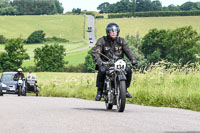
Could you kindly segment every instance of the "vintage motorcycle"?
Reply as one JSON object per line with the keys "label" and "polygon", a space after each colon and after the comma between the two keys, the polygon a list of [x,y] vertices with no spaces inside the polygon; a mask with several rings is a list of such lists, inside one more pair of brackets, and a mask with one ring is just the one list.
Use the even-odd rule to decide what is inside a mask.
{"label": "vintage motorcycle", "polygon": [[126,102],[126,72],[125,70],[127,65],[131,65],[129,66],[132,67],[131,63],[125,62],[125,60],[121,59],[114,58],[113,60],[109,59],[108,57],[101,53],[97,51],[100,54],[105,57],[109,60],[108,62],[104,62],[103,65],[107,66],[106,77],[104,83],[103,92],[102,97],[104,98],[106,106],[106,109],[112,109],[114,104],[115,105],[117,106],[117,111],[119,112],[123,112],[125,108]]}
{"label": "vintage motorcycle", "polygon": [[21,78],[21,76],[19,79],[18,77],[17,84],[17,92],[18,96],[22,96],[20,95],[26,96],[26,92],[22,90],[23,84],[23,80],[26,80]]}

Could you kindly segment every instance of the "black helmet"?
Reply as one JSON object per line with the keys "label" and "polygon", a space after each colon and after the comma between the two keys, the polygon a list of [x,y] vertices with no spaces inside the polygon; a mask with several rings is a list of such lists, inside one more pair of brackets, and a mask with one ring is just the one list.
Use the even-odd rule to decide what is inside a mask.
{"label": "black helmet", "polygon": [[108,36],[110,32],[111,31],[117,31],[117,37],[119,35],[120,29],[119,25],[117,23],[113,22],[109,23],[106,27],[106,32]]}

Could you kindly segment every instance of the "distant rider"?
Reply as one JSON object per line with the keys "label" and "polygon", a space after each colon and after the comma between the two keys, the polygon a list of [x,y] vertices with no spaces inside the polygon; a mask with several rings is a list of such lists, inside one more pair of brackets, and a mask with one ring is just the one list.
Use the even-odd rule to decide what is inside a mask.
{"label": "distant rider", "polygon": [[[22,87],[22,91],[25,91],[24,85],[24,81],[25,77],[23,73],[22,74],[23,70],[20,68],[19,68],[17,73],[15,74],[13,79],[14,81],[18,81],[20,77],[23,81]],[[17,89],[17,85],[18,85],[16,82],[16,87]]]}
{"label": "distant rider", "polygon": [[[131,50],[126,42],[123,38],[119,37],[118,36],[120,31],[120,27],[116,23],[112,22],[107,25],[106,30],[107,36],[102,36],[104,37],[99,38],[96,44],[93,48],[92,51],[92,55],[94,59],[97,64],[98,68],[98,72],[96,86],[97,88],[96,101],[100,101],[101,99],[104,83],[104,81],[106,73],[106,66],[103,66],[103,62],[107,62],[109,60],[96,52],[97,50],[108,57],[108,58],[113,59],[113,58],[122,59],[124,56],[124,54],[128,57],[132,64],[132,65],[136,65],[138,64],[136,59],[133,54],[132,50]],[[126,69],[127,76],[126,74],[127,81],[126,79],[126,87],[128,88],[130,85],[132,77],[132,72],[130,68],[128,66]],[[128,98],[132,98],[131,94],[127,91],[126,96]]]}

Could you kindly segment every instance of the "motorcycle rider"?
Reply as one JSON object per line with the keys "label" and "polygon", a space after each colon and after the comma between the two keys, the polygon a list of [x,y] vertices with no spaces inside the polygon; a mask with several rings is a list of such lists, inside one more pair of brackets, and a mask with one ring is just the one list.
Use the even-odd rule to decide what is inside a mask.
{"label": "motorcycle rider", "polygon": [[[22,74],[23,70],[20,68],[19,68],[17,73],[15,74],[13,79],[14,81],[18,81],[19,77],[20,78],[23,80],[25,77],[23,73]],[[22,91],[25,91],[24,86],[24,80],[22,86]],[[17,85],[18,85],[16,82],[16,87],[17,89]]]}
{"label": "motorcycle rider", "polygon": [[[117,23],[113,22],[112,22],[107,25],[106,30],[107,36],[104,36],[98,39],[96,44],[95,45],[92,50],[92,55],[97,65],[97,68],[98,72],[96,85],[97,89],[97,92],[95,100],[100,102],[101,98],[104,84],[104,80],[106,75],[106,66],[103,65],[103,62],[107,62],[108,60],[108,59],[100,55],[97,51],[98,51],[105,55],[109,58],[111,59],[116,58],[120,58],[120,59],[124,57],[124,54],[128,57],[132,64],[133,65],[137,65],[138,63],[131,50],[126,42],[123,38],[119,37],[120,29],[119,25]],[[132,73],[131,68],[127,67],[126,70],[127,75],[126,76],[126,87],[129,88],[131,81],[132,77]],[[126,93],[126,97],[128,98],[132,98],[131,94],[127,91]]]}

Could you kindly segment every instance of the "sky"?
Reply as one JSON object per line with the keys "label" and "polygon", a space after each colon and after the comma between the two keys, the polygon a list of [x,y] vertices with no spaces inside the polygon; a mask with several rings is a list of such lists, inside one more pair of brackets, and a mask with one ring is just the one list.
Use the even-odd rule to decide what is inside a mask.
{"label": "sky", "polygon": [[[64,12],[68,11],[72,11],[73,8],[80,8],[82,10],[93,11],[97,11],[97,9],[96,9],[101,3],[105,2],[109,2],[110,4],[115,3],[121,0],[58,0],[63,4],[64,10]],[[188,1],[195,2],[200,2],[200,0],[160,0],[160,1],[162,4],[162,6],[167,6],[171,4],[177,5],[181,5],[186,2]]]}

